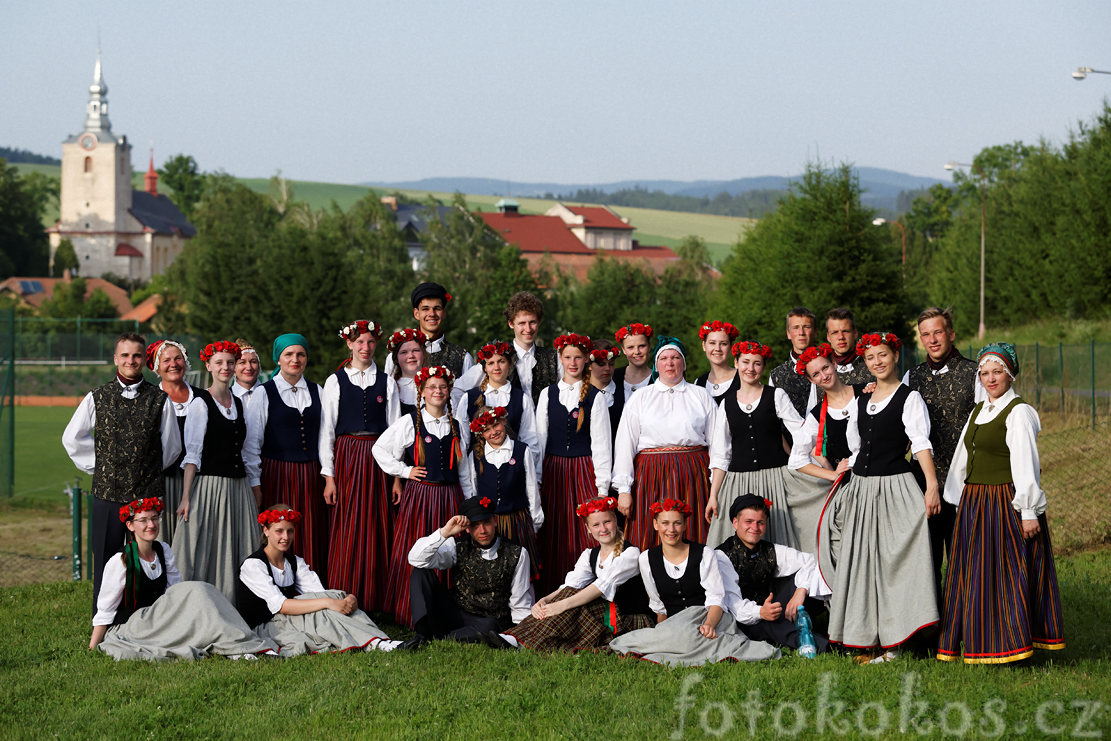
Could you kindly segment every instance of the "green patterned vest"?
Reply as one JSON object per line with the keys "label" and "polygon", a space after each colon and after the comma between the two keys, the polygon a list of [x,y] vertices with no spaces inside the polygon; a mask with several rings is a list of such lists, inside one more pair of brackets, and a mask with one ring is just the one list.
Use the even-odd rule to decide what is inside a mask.
{"label": "green patterned vest", "polygon": [[927,363],[920,364],[909,371],[908,386],[922,395],[928,409],[931,428],[930,437],[939,485],[943,486],[960,438],[960,434],[975,404],[975,383],[977,372],[976,363],[957,354],[947,362],[948,372],[934,375]]}
{"label": "green patterned vest", "polygon": [[457,379],[462,375],[463,369],[463,362],[466,352],[462,347],[449,342],[445,339],[442,343],[440,351],[428,354],[424,366],[429,367],[440,365],[446,366],[452,371]]}
{"label": "green patterned vest", "polygon": [[125,504],[137,498],[162,497],[164,493],[161,430],[162,411],[167,398],[165,393],[146,381],[140,382],[135,399],[127,399],[122,396],[120,383],[114,380],[92,391],[96,417],[94,431],[95,465],[92,486],[93,497],[107,501]]}
{"label": "green patterned vest", "polygon": [[[964,440],[968,461],[965,482],[973,484],[1004,485],[1013,481],[1010,464],[1010,451],[1006,442],[1006,419],[1017,405],[1025,403],[1021,398],[1016,397],[991,421],[980,425],[970,421]],[[973,420],[977,417],[985,402],[980,402],[975,407],[972,413]]]}
{"label": "green patterned vest", "polygon": [[482,550],[471,537],[457,539],[456,548],[456,564],[451,570],[451,576],[457,602],[461,609],[474,615],[494,618],[503,624],[511,623],[510,601],[514,574],[521,555],[521,547],[502,538],[498,545],[497,559],[487,560],[482,557]]}
{"label": "green patterned vest", "polygon": [[726,555],[739,577],[739,588],[743,597],[761,605],[772,590],[772,585],[777,573],[778,567],[774,544],[764,539],[751,550],[734,534],[716,548]]}
{"label": "green patterned vest", "polygon": [[805,416],[808,410],[806,408],[812,385],[807,378],[796,373],[795,368],[797,360],[793,353],[790,353],[787,360],[770,371],[770,378],[773,386],[785,390],[792,404],[800,416]]}

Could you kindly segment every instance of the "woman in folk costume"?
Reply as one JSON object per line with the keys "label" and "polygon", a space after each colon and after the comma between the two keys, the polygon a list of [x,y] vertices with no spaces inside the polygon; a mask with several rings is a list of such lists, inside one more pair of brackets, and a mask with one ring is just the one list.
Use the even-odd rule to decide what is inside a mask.
{"label": "woman in folk costume", "polygon": [[[157,340],[146,348],[146,364],[160,379],[159,386],[168,396],[168,403],[172,406],[178,425],[180,437],[184,441],[184,430],[189,408],[198,390],[185,381],[185,374],[192,369],[187,352],[183,345],[173,340]],[[168,543],[172,542],[176,521],[176,512],[182,496],[184,481],[181,465],[184,454],[184,446],[182,454],[164,473],[164,494],[162,498],[165,509],[161,531]]]}
{"label": "woman in folk costume", "polygon": [[603,497],[579,505],[577,512],[597,545],[582,552],[560,587],[534,604],[531,614],[508,632],[525,648],[550,651],[563,650],[571,651],[604,647],[615,636],[636,629],[651,627],[655,622],[639,570],[639,549],[626,545],[616,517],[617,501],[615,497]]}
{"label": "woman in folk costume", "polygon": [[943,621],[937,659],[970,663],[1009,663],[1030,657],[1035,649],[1059,650],[1064,648],[1061,605],[1046,515],[1046,496],[1041,487],[1037,436],[1041,428],[1038,413],[1016,394],[1012,386],[1020,368],[1014,346],[1009,343],[994,343],[982,348],[978,356],[979,378],[988,398],[976,405],[965,427],[945,484],[945,499],[958,507],[953,539],[953,555],[946,577]]}
{"label": "woman in folk costume", "polygon": [[735,358],[731,358],[731,347],[739,335],[737,328],[732,323],[715,320],[706,322],[699,328],[699,337],[702,342],[702,347],[710,364],[710,369],[696,379],[694,384],[708,389],[717,405],[728,393],[736,392],[739,387],[740,379],[735,363]]}
{"label": "woman in folk costume", "polygon": [[214,380],[207,390],[199,390],[190,406],[185,428],[184,486],[173,543],[180,570],[187,581],[205,581],[215,585],[230,600],[234,602],[238,565],[253,548],[258,504],[248,483],[243,451],[244,442],[250,433],[243,403],[231,390],[236,362],[242,352],[234,342],[220,341],[206,345],[199,355]]}
{"label": "woman in folk costume", "polygon": [[452,412],[450,397],[454,374],[443,365],[421,368],[415,379],[422,407],[408,416],[402,416],[379,437],[372,450],[375,459],[382,471],[405,481],[394,526],[387,584],[387,606],[398,624],[411,626],[409,552],[416,541],[455,516],[463,499],[473,495],[470,456],[463,454],[469,443],[469,430],[458,423]]}
{"label": "woman in folk costume", "polygon": [[471,488],[477,496],[489,497],[500,535],[524,547],[529,556],[532,580],[539,576],[540,554],[537,541],[537,534],[545,520],[539,494],[535,466],[529,449],[522,441],[511,438],[507,421],[508,413],[504,407],[481,406],[469,424],[472,440],[473,459]]}
{"label": "woman in folk costume", "polygon": [[[480,347],[477,353],[480,379],[475,386],[460,394],[463,423],[469,425],[481,407],[501,407],[507,410],[506,422],[513,438],[526,445],[533,459],[534,466],[538,469],[542,461],[536,423],[536,411],[531,397],[527,395],[515,377],[514,371],[517,355],[509,343],[496,340]],[[471,370],[472,375],[479,371]]]}
{"label": "woman in folk costume", "polygon": [[254,658],[256,654],[276,655],[277,644],[254,633],[227,599],[210,583],[198,581],[183,581],[170,546],[158,539],[162,502],[157,498],[136,499],[120,508],[119,516],[128,531],[128,541],[121,553],[106,562],[89,647],[100,650],[116,659],[164,660],[178,658],[189,660],[215,655]]}
{"label": "woman in folk costume", "polygon": [[236,338],[235,343],[240,349],[240,356],[236,363],[235,372],[235,380],[231,385],[232,392],[243,404],[244,409],[249,415],[250,405],[252,400],[265,393],[261,391],[262,384],[258,381],[261,371],[260,357],[257,350],[246,340],[242,338]]}
{"label": "woman in folk costume", "polygon": [[[685,349],[678,338],[662,336],[658,338],[654,358],[653,381],[627,400],[617,435],[614,451],[613,487],[619,492],[619,509],[627,518],[625,527],[627,540],[643,551],[655,542],[651,513],[653,503],[671,496],[682,498],[694,512],[704,513],[709,497],[708,448],[713,426],[715,407],[709,391],[685,381]],[[691,540],[704,543],[708,529],[706,521],[697,516],[691,524]]]}
{"label": "woman in folk costume", "polygon": [[400,415],[400,401],[396,382],[374,364],[374,354],[382,330],[378,322],[357,320],[339,329],[339,335],[347,344],[352,357],[326,380],[322,393],[322,421],[319,439],[319,457],[325,482],[323,498],[331,508],[327,572],[330,585],[355,596],[362,609],[376,611],[386,608],[385,585],[388,572],[392,533],[389,480],[374,459],[371,451],[376,440]]}
{"label": "woman in folk costume", "polygon": [[304,560],[290,553],[301,514],[283,505],[277,505],[257,515],[262,529],[262,545],[242,562],[237,579],[238,608],[245,621],[260,637],[278,643],[283,656],[358,650],[393,650],[400,641],[393,641],[359,608],[355,595],[339,590],[327,590],[318,576]]}
{"label": "woman in folk costume", "polygon": [[792,435],[803,423],[784,390],[761,384],[761,378],[772,352],[770,347],[755,341],[742,341],[733,346],[732,353],[736,361],[740,383],[736,392],[725,395],[714,421],[710,446],[711,492],[704,514],[709,527],[706,544],[714,548],[734,534],[728,512],[736,497],[750,493],[774,502],[769,517],[767,540],[799,550],[800,540],[790,513],[791,488],[794,483],[791,472],[787,468],[788,454],[783,432],[785,427]]}
{"label": "woman in folk costume", "polygon": [[627,365],[616,369],[613,379],[617,386],[617,393],[624,404],[636,391],[643,388],[651,382],[652,369],[653,365],[652,360],[651,339],[653,335],[653,327],[636,321],[615,331],[615,339],[627,360]]}
{"label": "woman in folk costume", "polygon": [[738,598],[736,585],[723,582],[723,568],[728,566],[723,554],[700,543],[688,541],[685,536],[692,510],[685,502],[668,498],[651,504],[652,523],[661,543],[639,554],[638,564],[651,609],[657,614],[657,626],[633,631],[617,637],[609,645],[615,652],[670,666],[699,666],[726,660],[751,661],[779,658],[780,650],[765,642],[749,640],[740,630],[727,608]]}
{"label": "woman in folk costume", "polygon": [[[917,633],[939,622],[927,519],[941,509],[931,452],[928,411],[920,395],[900,383],[896,374],[900,341],[893,333],[862,335],[856,349],[877,381],[875,391],[858,396],[856,416],[850,418],[847,431],[853,474],[848,484],[836,489],[825,506],[819,528],[819,562],[823,577],[832,589],[829,628],[829,641],[862,650],[857,663],[879,663],[897,658],[901,645]],[[928,482],[924,496],[905,457],[908,447],[920,464]]]}
{"label": "woman in folk costume", "polygon": [[594,341],[594,348],[590,354],[590,384],[599,390],[604,398],[609,412],[611,432],[611,441],[615,439],[620,420],[624,407],[625,394],[618,392],[618,385],[614,380],[616,358],[621,354],[621,350],[606,338]]}
{"label": "woman in folk costume", "polygon": [[419,408],[419,398],[415,383],[415,377],[424,364],[426,337],[420,329],[406,328],[393,333],[387,341],[387,351],[392,364],[392,370],[388,373],[398,386],[400,405],[400,416],[406,416]]}
{"label": "woman in folk costume", "polygon": [[303,376],[308,356],[308,343],[303,335],[288,332],[274,339],[272,355],[279,371],[262,386],[263,393],[249,405],[253,434],[248,436],[245,446],[249,482],[254,488],[262,508],[285,501],[302,513],[303,521],[301,537],[294,550],[326,577],[329,521],[330,513],[323,498],[324,484],[319,461],[319,435],[322,417],[321,390],[317,384],[307,381]]}
{"label": "woman in folk costume", "polygon": [[589,383],[591,340],[586,335],[566,334],[558,337],[553,343],[564,371],[563,378],[540,392],[537,410],[537,426],[543,458],[540,495],[548,526],[541,538],[541,583],[544,590],[553,590],[573,564],[575,556],[589,545],[588,535],[575,513],[579,505],[596,497],[607,496],[609,489],[612,449],[609,413],[603,395]]}

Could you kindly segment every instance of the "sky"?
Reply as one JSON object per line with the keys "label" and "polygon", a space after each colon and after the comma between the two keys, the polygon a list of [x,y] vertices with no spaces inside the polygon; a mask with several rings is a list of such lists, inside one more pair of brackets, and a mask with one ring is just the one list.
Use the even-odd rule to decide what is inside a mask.
{"label": "sky", "polygon": [[945,179],[948,160],[969,161],[983,147],[1015,141],[1061,143],[1080,121],[1091,121],[1111,96],[1111,75],[1094,75],[1078,83],[1069,74],[1079,66],[1111,70],[1111,2],[1027,2],[731,1],[594,0],[590,2],[248,2],[95,2],[9,2],[0,14],[0,144],[60,157],[62,139],[80,131],[99,44],[114,133],[128,135],[136,169],[144,169],[152,145],[157,165],[176,153],[192,154],[204,171],[344,183],[405,181],[441,175],[580,184],[649,179],[714,180],[799,173],[808,162],[847,163]]}

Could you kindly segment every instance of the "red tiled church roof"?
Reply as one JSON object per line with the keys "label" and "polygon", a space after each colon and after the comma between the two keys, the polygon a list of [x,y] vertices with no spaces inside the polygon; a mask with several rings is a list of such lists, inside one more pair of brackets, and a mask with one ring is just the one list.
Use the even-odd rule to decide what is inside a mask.
{"label": "red tiled church roof", "polygon": [[569,211],[584,218],[584,224],[580,225],[590,228],[618,229],[632,231],[634,227],[624,222],[615,214],[607,208],[603,207],[571,206],[565,206]]}

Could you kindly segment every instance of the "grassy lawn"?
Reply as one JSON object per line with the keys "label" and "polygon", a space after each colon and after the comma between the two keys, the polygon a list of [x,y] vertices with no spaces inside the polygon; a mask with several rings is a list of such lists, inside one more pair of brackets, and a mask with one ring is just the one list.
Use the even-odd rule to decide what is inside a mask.
{"label": "grassy lawn", "polygon": [[68,506],[62,490],[78,477],[86,490],[91,482],[91,477],[77,471],[66,454],[61,442],[62,433],[75,409],[67,407],[14,407],[16,429],[15,450],[15,494],[6,504],[0,501],[3,507],[44,509],[63,513]]}

